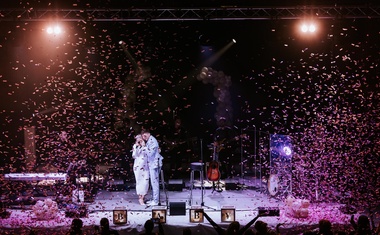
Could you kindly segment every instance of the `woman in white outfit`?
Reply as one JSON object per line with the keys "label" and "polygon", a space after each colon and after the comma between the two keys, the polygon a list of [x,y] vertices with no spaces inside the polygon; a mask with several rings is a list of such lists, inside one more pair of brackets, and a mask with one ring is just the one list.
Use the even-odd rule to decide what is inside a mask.
{"label": "woman in white outfit", "polygon": [[139,203],[144,206],[144,198],[148,191],[149,185],[149,170],[147,162],[147,158],[142,151],[145,146],[145,143],[140,134],[135,137],[136,141],[134,145],[133,144],[133,148],[132,157],[134,158],[134,162],[133,169],[136,181],[136,192],[139,197]]}

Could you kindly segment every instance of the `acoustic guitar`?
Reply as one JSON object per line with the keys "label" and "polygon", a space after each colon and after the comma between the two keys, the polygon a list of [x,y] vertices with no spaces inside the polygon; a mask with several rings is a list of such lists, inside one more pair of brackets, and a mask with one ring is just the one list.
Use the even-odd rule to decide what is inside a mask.
{"label": "acoustic guitar", "polygon": [[219,181],[221,176],[221,174],[219,170],[219,163],[217,160],[216,154],[216,149],[217,147],[215,143],[213,146],[213,161],[209,162],[207,172],[207,176],[208,180],[213,181]]}
{"label": "acoustic guitar", "polygon": [[221,174],[219,170],[219,162],[215,160],[214,160],[209,163],[207,171],[207,176],[208,180],[213,181],[218,181],[220,179],[221,175]]}

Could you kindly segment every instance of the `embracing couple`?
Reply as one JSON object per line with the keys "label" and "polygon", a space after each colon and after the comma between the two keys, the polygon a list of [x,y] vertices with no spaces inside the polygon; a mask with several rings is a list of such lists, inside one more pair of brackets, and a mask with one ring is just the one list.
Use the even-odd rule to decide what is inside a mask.
{"label": "embracing couple", "polygon": [[134,159],[133,171],[134,171],[136,182],[136,192],[139,197],[139,202],[141,205],[145,205],[145,197],[148,191],[149,187],[149,181],[151,182],[152,192],[153,196],[151,201],[147,202],[147,205],[152,206],[159,204],[159,177],[162,165],[163,158],[160,154],[160,151],[157,139],[151,135],[148,130],[143,130],[140,134],[135,137],[135,142],[133,146],[132,156]]}

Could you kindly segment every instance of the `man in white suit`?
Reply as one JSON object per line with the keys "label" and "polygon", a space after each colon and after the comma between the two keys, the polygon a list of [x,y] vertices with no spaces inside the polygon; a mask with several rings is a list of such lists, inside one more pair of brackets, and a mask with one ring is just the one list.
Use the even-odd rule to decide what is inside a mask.
{"label": "man in white suit", "polygon": [[145,148],[144,146],[143,151],[144,153],[147,158],[149,170],[151,184],[153,196],[152,199],[148,204],[148,205],[152,206],[160,204],[159,203],[159,175],[161,170],[163,157],[160,155],[160,151],[158,142],[155,137],[152,136],[148,130],[144,130],[143,132],[142,130],[142,137],[146,143]]}

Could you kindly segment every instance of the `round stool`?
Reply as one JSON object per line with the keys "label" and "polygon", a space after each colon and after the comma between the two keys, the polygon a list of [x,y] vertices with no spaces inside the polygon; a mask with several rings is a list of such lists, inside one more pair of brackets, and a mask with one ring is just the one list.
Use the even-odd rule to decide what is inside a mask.
{"label": "round stool", "polygon": [[198,162],[195,162],[191,163],[191,167],[190,165],[191,170],[196,171],[203,171],[203,169],[204,163]]}
{"label": "round stool", "polygon": [[202,193],[201,191],[202,197],[202,204],[203,202],[203,186],[204,182],[203,175],[204,163],[198,162],[192,162],[190,166],[191,171],[190,180],[190,190],[191,190],[190,194],[190,198],[189,203],[191,207],[192,199],[192,191],[194,187],[194,175],[195,171],[198,171],[200,175],[199,179],[201,183],[200,182],[201,186]]}

